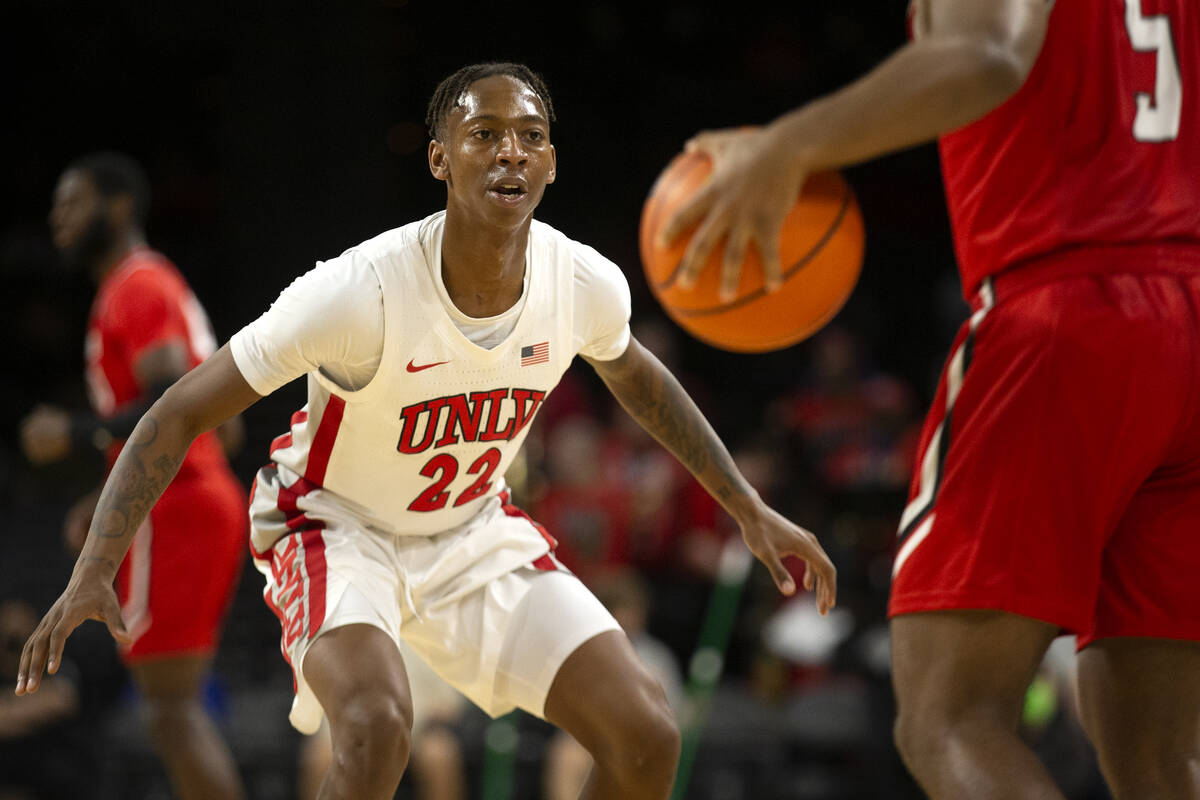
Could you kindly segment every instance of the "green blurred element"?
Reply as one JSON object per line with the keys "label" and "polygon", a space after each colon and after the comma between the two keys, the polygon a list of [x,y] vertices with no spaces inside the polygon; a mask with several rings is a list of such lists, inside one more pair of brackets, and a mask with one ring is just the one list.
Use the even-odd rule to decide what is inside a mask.
{"label": "green blurred element", "polygon": [[725,655],[742,592],[754,560],[738,536],[725,545],[717,580],[705,612],[698,643],[689,664],[687,691],[688,704],[684,719],[680,720],[682,741],[680,761],[670,800],[683,800],[686,796],[687,788],[714,691],[723,672]]}
{"label": "green blurred element", "polygon": [[513,794],[516,753],[519,741],[519,735],[517,725],[519,711],[515,711],[491,721],[485,731],[484,738],[485,750],[481,781],[481,800],[510,800]]}
{"label": "green blurred element", "polygon": [[1038,729],[1044,728],[1053,719],[1058,709],[1057,695],[1053,681],[1046,677],[1038,676],[1031,683],[1026,694],[1022,717],[1023,724],[1028,727]]}

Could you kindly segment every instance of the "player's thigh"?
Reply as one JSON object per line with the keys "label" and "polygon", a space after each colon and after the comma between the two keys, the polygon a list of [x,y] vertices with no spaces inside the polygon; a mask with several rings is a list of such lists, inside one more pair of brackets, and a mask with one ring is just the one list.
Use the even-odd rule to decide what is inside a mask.
{"label": "player's thigh", "polygon": [[404,662],[393,638],[375,625],[354,623],[324,631],[307,649],[302,664],[304,679],[336,729],[340,717],[347,714],[360,715],[379,711],[389,716],[399,715],[411,727],[412,701]]}
{"label": "player's thigh", "polygon": [[150,702],[177,704],[198,701],[201,689],[209,673],[212,659],[204,655],[169,655],[164,657],[149,658],[135,662],[129,666],[130,673],[141,695]]}
{"label": "player's thigh", "polygon": [[[333,715],[308,680],[310,657],[349,639],[344,635],[325,638],[350,625],[371,629],[360,637],[365,640],[361,655],[343,645],[334,649],[334,653],[346,652],[348,663],[355,665],[355,676],[371,665],[361,663],[367,655],[382,662],[383,675],[394,674],[402,659],[398,650],[400,619],[397,598],[400,589],[399,574],[390,559],[390,537],[345,522],[333,520],[283,536],[255,559],[255,567],[265,576],[264,600],[280,621],[282,653],[293,669],[295,697],[289,717],[293,726],[303,733],[316,732],[325,713]],[[394,688],[400,684],[394,680],[379,685]],[[343,685],[336,674],[330,677],[339,686]],[[402,695],[407,699],[408,692],[405,680]],[[328,667],[336,673],[335,664]]]}
{"label": "player's thigh", "polygon": [[1081,711],[1086,729],[1104,762],[1112,764],[1129,757],[1139,763],[1147,758],[1182,764],[1200,759],[1200,643],[1166,639],[1116,637],[1095,641],[1080,651],[1078,663],[1078,687]]}
{"label": "player's thigh", "polygon": [[595,636],[582,644],[568,657],[557,672],[545,703],[545,719],[570,733],[592,753],[600,752],[616,738],[636,741],[641,737],[675,730],[675,722],[662,687],[638,659],[626,635],[621,631],[611,631]]}
{"label": "player's thigh", "polygon": [[931,723],[953,724],[967,716],[1016,727],[1027,687],[1051,642],[1060,633],[1057,625],[1000,611],[980,610],[957,610],[904,614],[893,618],[890,623],[892,674],[902,724],[927,725]]}

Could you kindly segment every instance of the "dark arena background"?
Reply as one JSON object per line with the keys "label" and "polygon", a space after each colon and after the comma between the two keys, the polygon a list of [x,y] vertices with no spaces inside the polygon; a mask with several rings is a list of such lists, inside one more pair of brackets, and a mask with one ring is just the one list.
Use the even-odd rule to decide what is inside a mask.
{"label": "dark arena background", "polygon": [[[608,602],[630,604],[631,634],[648,643],[695,749],[677,796],[705,800],[920,798],[894,751],[885,613],[895,525],[904,502],[918,431],[955,331],[968,312],[959,292],[935,147],[924,146],[844,171],[860,202],[867,232],[863,277],[844,310],[816,337],[783,351],[753,356],[724,353],[689,338],[663,316],[643,280],[636,242],[641,205],[658,172],[699,129],[758,123],[859,76],[905,40],[905,3],[896,0],[787,3],[578,2],[490,4],[353,0],[335,3],[179,3],[7,0],[0,35],[6,79],[0,258],[6,424],[0,437],[0,493],[8,521],[0,534],[0,602],[43,612],[67,583],[73,561],[62,541],[63,514],[102,474],[99,458],[34,469],[17,447],[17,423],[39,402],[84,410],[83,338],[93,285],[61,264],[51,246],[46,219],[56,178],[69,160],[96,149],[124,150],[146,166],[153,190],[148,239],[180,266],[207,310],[221,343],[262,312],[293,277],[356,243],[443,207],[445,190],[427,171],[424,111],[436,82],[464,63],[494,60],[524,61],[545,76],[555,103],[558,174],[536,215],[621,264],[633,290],[633,332],[680,376],[757,487],[787,516],[818,534],[840,570],[839,609],[822,621],[808,595],[786,603],[757,563],[743,587],[721,585],[721,554],[736,529],[659,448],[636,431],[584,363],[576,363],[539,415],[522,461],[509,477],[520,503],[562,540],[562,557]],[[66,797],[133,800],[171,796],[138,718],[135,697],[102,625],[85,623],[66,648],[79,702],[63,718],[15,729],[2,721],[18,697],[0,695],[0,799],[60,796],[14,777],[34,759],[71,783]],[[205,699],[230,743],[252,799],[302,798],[308,743],[287,724],[292,675],[279,652],[279,625],[260,598],[262,584],[248,554]],[[546,724],[519,712],[493,725],[471,705],[451,704],[429,729],[452,751],[448,758],[413,759],[397,797],[434,798],[437,770],[458,770],[468,798],[554,798],[556,736]],[[1023,730],[1071,798],[1107,798],[1072,706],[1072,648],[1054,649],[1030,691]],[[246,438],[233,466],[246,487],[305,393],[299,380],[245,412]],[[0,615],[4,680],[25,636],[20,614]]]}

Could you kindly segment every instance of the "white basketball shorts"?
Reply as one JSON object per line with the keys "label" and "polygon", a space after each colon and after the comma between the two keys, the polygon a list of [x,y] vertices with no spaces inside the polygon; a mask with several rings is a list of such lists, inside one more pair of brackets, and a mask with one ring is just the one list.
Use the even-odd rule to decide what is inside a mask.
{"label": "white basketball shorts", "polygon": [[584,642],[601,633],[620,629],[618,623],[588,589],[556,560],[540,527],[516,508],[494,497],[470,522],[434,536],[397,536],[326,514],[318,525],[286,535],[254,561],[267,580],[263,597],[282,622],[282,651],[293,669],[296,694],[289,720],[303,734],[318,730],[324,710],[303,677],[303,659],[309,647],[324,631],[359,622],[377,627],[398,643],[405,642],[434,672],[494,718],[518,707],[541,718],[551,683],[565,659]]}

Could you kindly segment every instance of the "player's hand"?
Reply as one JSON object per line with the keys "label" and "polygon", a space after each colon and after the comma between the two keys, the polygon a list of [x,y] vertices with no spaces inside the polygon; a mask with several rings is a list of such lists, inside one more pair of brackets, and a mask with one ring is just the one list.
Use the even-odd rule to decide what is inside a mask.
{"label": "player's hand", "polygon": [[44,672],[56,673],[60,667],[66,639],[86,618],[104,622],[115,639],[126,644],[130,639],[121,616],[119,604],[110,580],[97,577],[84,577],[74,575],[67,588],[45,615],[25,644],[21,656],[15,693],[21,695],[33,693],[38,689]]}
{"label": "player's hand", "polygon": [[783,562],[784,557],[794,556],[805,562],[804,588],[811,591],[815,588],[817,608],[823,616],[836,605],[836,569],[816,538],[812,533],[794,524],[760,501],[752,517],[740,523],[744,540],[748,548],[768,569],[779,590],[785,595],[792,596],[796,589],[793,579]]}
{"label": "player's hand", "polygon": [[808,173],[796,156],[793,144],[773,127],[733,129],[700,133],[685,144],[685,151],[703,153],[713,161],[713,169],[706,184],[666,222],[659,243],[665,247],[695,226],[695,231],[681,261],[678,284],[685,289],[693,285],[715,247],[724,239],[720,292],[722,300],[730,300],[736,295],[742,264],[749,246],[756,247],[763,262],[765,286],[769,292],[781,288],[783,277],[779,255],[780,235],[784,220],[795,204]]}
{"label": "player's hand", "polygon": [[22,450],[30,462],[36,465],[42,465],[58,461],[69,455],[71,446],[69,414],[61,409],[49,406],[38,406],[20,423],[20,438]]}
{"label": "player's hand", "polygon": [[75,502],[68,511],[64,520],[63,533],[63,541],[70,552],[77,554],[83,549],[100,493],[98,489],[85,495]]}

